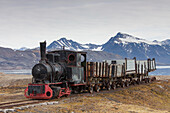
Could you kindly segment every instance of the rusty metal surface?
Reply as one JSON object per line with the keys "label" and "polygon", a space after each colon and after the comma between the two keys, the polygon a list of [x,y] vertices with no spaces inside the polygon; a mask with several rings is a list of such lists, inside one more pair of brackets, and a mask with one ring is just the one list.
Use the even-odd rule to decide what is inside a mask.
{"label": "rusty metal surface", "polygon": [[156,70],[156,63],[154,57],[151,61],[151,59],[148,59],[148,71],[150,72]]}
{"label": "rusty metal surface", "polygon": [[103,67],[102,69],[103,65],[103,64],[104,63],[100,62],[99,67],[100,71],[99,69],[99,77],[103,77],[102,76]]}
{"label": "rusty metal surface", "polygon": [[98,62],[87,62],[87,76],[90,77],[97,77],[97,75],[96,72],[97,74],[96,63]]}
{"label": "rusty metal surface", "polygon": [[124,60],[116,60],[112,61],[112,65],[113,64],[125,65],[125,73],[128,74],[135,74],[136,72],[136,67],[135,63],[136,65],[136,60],[134,59],[126,59]]}
{"label": "rusty metal surface", "polygon": [[133,59],[129,59],[131,60],[127,59],[126,70],[128,71],[135,70],[135,60]]}
{"label": "rusty metal surface", "polygon": [[156,69],[155,60],[151,60],[151,70],[152,70]]}
{"label": "rusty metal surface", "polygon": [[102,77],[105,77],[105,70],[106,64],[107,63],[103,62],[102,73]]}
{"label": "rusty metal surface", "polygon": [[88,78],[90,75],[90,62],[88,62],[86,63],[87,67],[87,71],[86,69],[87,73]]}
{"label": "rusty metal surface", "polygon": [[96,62],[96,77],[99,77],[99,68],[100,70],[99,66],[99,62]]}
{"label": "rusty metal surface", "polygon": [[139,60],[135,63],[137,63],[137,73],[140,74],[146,74],[148,70],[148,60]]}
{"label": "rusty metal surface", "polygon": [[117,74],[116,77],[122,77],[123,76],[122,73],[123,73],[122,70],[123,72],[122,68],[123,70],[122,65],[116,65],[116,67],[117,71],[116,69]]}
{"label": "rusty metal surface", "polygon": [[110,64],[109,66],[108,73],[108,77],[111,78],[112,76],[112,68],[113,64]]}

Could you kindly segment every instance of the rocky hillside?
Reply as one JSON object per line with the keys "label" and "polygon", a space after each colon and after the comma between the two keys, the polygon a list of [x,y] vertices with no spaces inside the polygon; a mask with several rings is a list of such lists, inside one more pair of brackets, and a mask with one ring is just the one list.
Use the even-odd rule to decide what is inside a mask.
{"label": "rocky hillside", "polygon": [[16,50],[16,51],[12,49],[8,48],[4,48],[0,47],[0,70],[7,69],[30,69],[33,65],[39,61],[39,51],[25,50],[27,51],[20,51]]}
{"label": "rocky hillside", "polygon": [[[4,48],[0,47],[0,70],[9,69],[31,69],[37,62],[38,64],[38,62],[40,58],[39,50],[28,50],[22,51],[16,50],[16,51],[12,49],[8,48]],[[117,59],[121,59],[122,57],[118,55],[115,54],[102,51],[94,51],[86,50],[87,54],[87,60],[90,61],[102,61],[108,59],[106,60]]]}

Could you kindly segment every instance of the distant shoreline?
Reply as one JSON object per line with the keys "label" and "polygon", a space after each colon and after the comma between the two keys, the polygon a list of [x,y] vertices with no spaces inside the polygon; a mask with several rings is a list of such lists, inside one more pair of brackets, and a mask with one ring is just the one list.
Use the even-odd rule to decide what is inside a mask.
{"label": "distant shoreline", "polygon": [[[1,72],[5,74],[18,75],[32,75],[32,69],[11,69],[7,70],[0,70],[0,72]],[[149,76],[159,76],[163,75],[170,76],[170,66],[157,66],[156,68],[158,69],[154,71],[149,73]]]}
{"label": "distant shoreline", "polygon": [[170,68],[170,66],[166,65],[168,66],[156,66],[156,68],[161,69],[163,69]]}

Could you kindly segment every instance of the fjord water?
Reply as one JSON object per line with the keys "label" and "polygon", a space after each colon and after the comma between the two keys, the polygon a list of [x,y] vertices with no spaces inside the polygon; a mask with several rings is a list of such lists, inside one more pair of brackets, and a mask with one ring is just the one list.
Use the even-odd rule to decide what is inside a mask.
{"label": "fjord water", "polygon": [[149,75],[170,75],[170,66],[156,66],[157,70],[154,71],[149,73]]}
{"label": "fjord water", "polygon": [[11,74],[24,75],[31,75],[31,69],[25,69],[21,70],[0,70],[0,72],[7,74]]}
{"label": "fjord water", "polygon": [[[170,75],[170,66],[157,66],[157,70],[154,71],[149,73],[149,75]],[[25,75],[31,75],[31,69],[26,69],[22,70],[0,70],[0,72],[7,74],[12,74]]]}

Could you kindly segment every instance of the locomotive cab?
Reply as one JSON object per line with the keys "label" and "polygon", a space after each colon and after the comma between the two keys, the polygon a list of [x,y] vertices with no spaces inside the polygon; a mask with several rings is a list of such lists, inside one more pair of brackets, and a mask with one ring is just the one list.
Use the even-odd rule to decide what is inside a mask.
{"label": "locomotive cab", "polygon": [[[54,63],[58,63],[61,64],[64,68],[65,80],[69,82],[71,84],[76,84],[83,83],[87,80],[85,80],[86,70],[86,52],[78,52],[67,50],[57,50],[59,51],[54,51],[48,52],[47,57],[47,59],[51,58],[55,59],[51,61]],[[51,55],[53,57],[48,57]],[[58,56],[55,56],[56,55]],[[56,62],[57,61],[59,62]]]}

